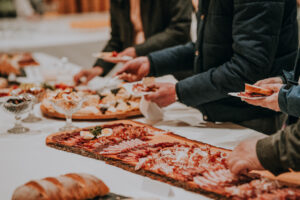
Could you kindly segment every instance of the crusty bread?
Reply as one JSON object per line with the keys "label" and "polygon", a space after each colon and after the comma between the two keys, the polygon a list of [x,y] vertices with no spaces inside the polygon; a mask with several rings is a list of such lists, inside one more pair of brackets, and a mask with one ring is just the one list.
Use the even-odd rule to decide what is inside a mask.
{"label": "crusty bread", "polygon": [[257,94],[266,95],[264,96],[269,96],[273,94],[274,92],[273,90],[267,89],[252,85],[248,84],[245,84],[245,92],[249,94],[253,93]]}
{"label": "crusty bread", "polygon": [[109,188],[99,179],[92,175],[82,173],[78,174],[72,173],[53,178],[55,177],[49,177],[39,180],[30,181],[23,185],[18,187],[13,193],[12,200],[66,200],[79,200],[92,199],[99,196],[104,196],[109,193]]}

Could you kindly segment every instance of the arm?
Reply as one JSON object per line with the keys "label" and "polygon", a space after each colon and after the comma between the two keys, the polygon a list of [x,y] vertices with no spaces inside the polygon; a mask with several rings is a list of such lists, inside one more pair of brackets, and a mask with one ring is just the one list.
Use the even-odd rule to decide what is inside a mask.
{"label": "arm", "polygon": [[178,96],[180,101],[189,106],[194,106],[218,100],[227,97],[227,92],[236,92],[244,90],[244,82],[253,83],[266,77],[270,74],[272,63],[274,59],[278,43],[280,31],[284,10],[284,0],[234,0],[234,14],[232,30],[233,44],[233,55],[231,60],[216,68],[213,68],[203,73],[191,77],[177,83],[176,88]]}
{"label": "arm", "polygon": [[270,170],[272,173],[277,174],[288,171],[291,169],[296,171],[300,171],[300,122],[297,123],[286,128],[285,130],[281,131],[274,135],[263,139],[258,141],[256,145],[256,150],[258,158],[260,162],[264,168]]}
{"label": "arm", "polygon": [[193,69],[194,53],[194,43],[190,42],[185,45],[180,45],[162,50],[149,54],[148,58],[149,58],[151,66],[151,75],[161,76],[162,75],[169,74],[170,72],[174,72],[178,71],[183,70]]}
{"label": "arm", "polygon": [[[111,4],[110,12],[111,26],[111,38],[106,45],[102,51],[105,52],[117,51],[118,52],[122,51],[122,43],[120,39],[120,32],[119,28],[118,21],[115,16],[114,10],[114,4]],[[106,62],[104,60],[100,59],[98,59],[94,65],[94,67],[97,66],[99,66],[103,68],[103,73],[102,75],[104,76],[113,68],[115,64]]]}
{"label": "arm", "polygon": [[161,2],[167,4],[166,7],[169,10],[170,20],[168,27],[163,31],[156,34],[150,37],[143,43],[135,46],[137,56],[143,56],[148,54],[151,52],[155,51],[180,44],[188,42],[190,38],[190,26],[191,22],[192,6],[191,1],[187,0],[171,0],[169,1]]}

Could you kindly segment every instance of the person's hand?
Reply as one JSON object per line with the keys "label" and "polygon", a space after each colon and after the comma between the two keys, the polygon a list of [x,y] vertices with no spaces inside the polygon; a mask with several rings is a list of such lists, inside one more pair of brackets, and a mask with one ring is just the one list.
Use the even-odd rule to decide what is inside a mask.
{"label": "person's hand", "polygon": [[264,79],[256,82],[254,85],[261,87],[265,86],[263,85],[272,84],[283,84],[282,79],[279,77],[272,77],[270,78]]}
{"label": "person's hand", "polygon": [[[83,83],[81,84],[86,84],[95,77],[101,75],[103,73],[103,69],[100,67],[93,67],[95,68],[88,69],[84,69],[82,70],[74,76],[74,81],[76,85],[80,84]],[[86,78],[85,79],[82,83],[82,78]]]}
{"label": "person's hand", "polygon": [[126,63],[116,74],[117,75],[119,75],[119,78],[129,82],[139,81],[140,80],[144,77],[148,75],[150,72],[150,62],[148,58],[146,57],[139,57]]}
{"label": "person's hand", "polygon": [[260,86],[267,89],[270,89],[274,91],[274,93],[270,96],[260,99],[254,100],[246,99],[242,99],[242,100],[247,102],[248,103],[256,106],[260,106],[266,108],[279,112],[280,110],[279,104],[278,101],[278,95],[280,90],[283,85],[284,84],[265,84]]}
{"label": "person's hand", "polygon": [[156,83],[155,86],[159,89],[155,92],[145,96],[145,98],[147,101],[151,101],[155,103],[159,106],[161,107],[165,107],[175,102],[176,100],[176,93],[175,84],[171,83]]}
{"label": "person's hand", "polygon": [[127,56],[131,56],[129,57],[136,58],[137,57],[135,48],[133,47],[129,47],[127,48],[121,52],[119,54],[118,52],[118,57]]}
{"label": "person's hand", "polygon": [[236,148],[235,146],[235,148],[229,156],[227,160],[228,165],[230,170],[233,174],[241,174],[246,173],[252,170],[262,170],[264,169],[260,162],[259,161],[256,152],[256,146],[257,140],[249,140],[241,142]]}

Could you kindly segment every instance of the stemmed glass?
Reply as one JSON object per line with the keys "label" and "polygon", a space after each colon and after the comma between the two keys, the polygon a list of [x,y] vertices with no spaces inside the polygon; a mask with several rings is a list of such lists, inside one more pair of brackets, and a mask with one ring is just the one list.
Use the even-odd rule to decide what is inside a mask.
{"label": "stemmed glass", "polygon": [[64,131],[76,129],[79,128],[72,124],[72,117],[73,113],[77,112],[82,106],[83,102],[84,102],[84,98],[77,96],[78,95],[72,97],[72,94],[75,94],[73,93],[69,94],[63,94],[63,97],[61,98],[56,99],[56,98],[51,99],[50,101],[52,105],[56,111],[64,114],[66,118],[66,122],[65,126],[64,126],[59,129],[60,131]]}
{"label": "stemmed glass", "polygon": [[5,112],[13,114],[15,115],[15,126],[7,131],[9,133],[19,134],[20,133],[25,133],[29,131],[30,129],[23,126],[21,122],[21,115],[25,113],[29,110],[31,102],[27,95],[25,94],[19,96],[6,98],[7,99],[3,102],[1,104]]}
{"label": "stemmed glass", "polygon": [[32,100],[32,102],[30,106],[30,111],[27,117],[21,121],[31,123],[41,121],[42,119],[34,114],[34,106],[40,102],[41,102],[42,98],[44,94],[44,89],[39,87],[33,87],[28,90],[28,93],[30,93],[30,96]]}

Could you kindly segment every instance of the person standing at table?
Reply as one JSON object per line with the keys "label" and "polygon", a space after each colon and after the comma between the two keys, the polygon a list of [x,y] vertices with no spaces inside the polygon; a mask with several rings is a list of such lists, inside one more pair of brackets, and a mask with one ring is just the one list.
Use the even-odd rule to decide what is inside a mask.
{"label": "person standing at table", "polygon": [[233,151],[228,158],[229,169],[235,174],[237,174],[253,170],[261,170],[265,169],[270,171],[276,175],[291,170],[300,171],[300,119],[299,121],[300,113],[300,86],[298,85],[298,81],[300,69],[299,62],[294,74],[289,75],[286,73],[283,79],[278,77],[270,78],[257,82],[256,85],[266,88],[272,89],[275,93],[272,95],[263,99],[257,100],[244,100],[250,104],[263,107],[277,111],[281,111],[291,116],[299,118],[297,122],[287,127],[273,135],[259,140],[249,140],[241,142]]}
{"label": "person standing at table", "polygon": [[292,70],[297,52],[298,37],[297,14],[296,0],[199,0],[197,16],[198,24],[197,39],[196,43],[190,43],[159,51],[150,54],[146,57],[141,57],[127,63],[117,74],[125,74],[122,78],[128,81],[136,81],[146,76],[151,75],[159,76],[180,70],[194,69],[194,75],[178,82],[177,84],[167,83],[156,84],[159,89],[155,93],[145,96],[147,100],[157,103],[161,107],[167,106],[178,100],[182,103],[199,109],[204,114],[204,120],[216,122],[223,122],[228,121],[269,134],[276,132],[281,125],[279,121],[279,114],[268,109],[255,107],[246,103],[235,97],[229,97],[228,92],[239,92],[245,89],[245,83],[253,83],[264,78],[280,75],[283,69]]}
{"label": "person standing at table", "polygon": [[[188,42],[190,39],[190,29],[192,10],[192,6],[191,1],[183,0],[111,0],[110,3],[111,29],[111,37],[104,49],[103,52],[110,52],[115,51],[120,52],[118,56],[129,56],[134,58],[138,56],[144,56],[154,51],[181,44]],[[115,64],[106,62],[99,58],[92,69],[85,69],[78,73],[74,78],[76,83],[80,83],[81,77],[87,77],[86,82],[99,75],[105,76],[113,68]]]}

